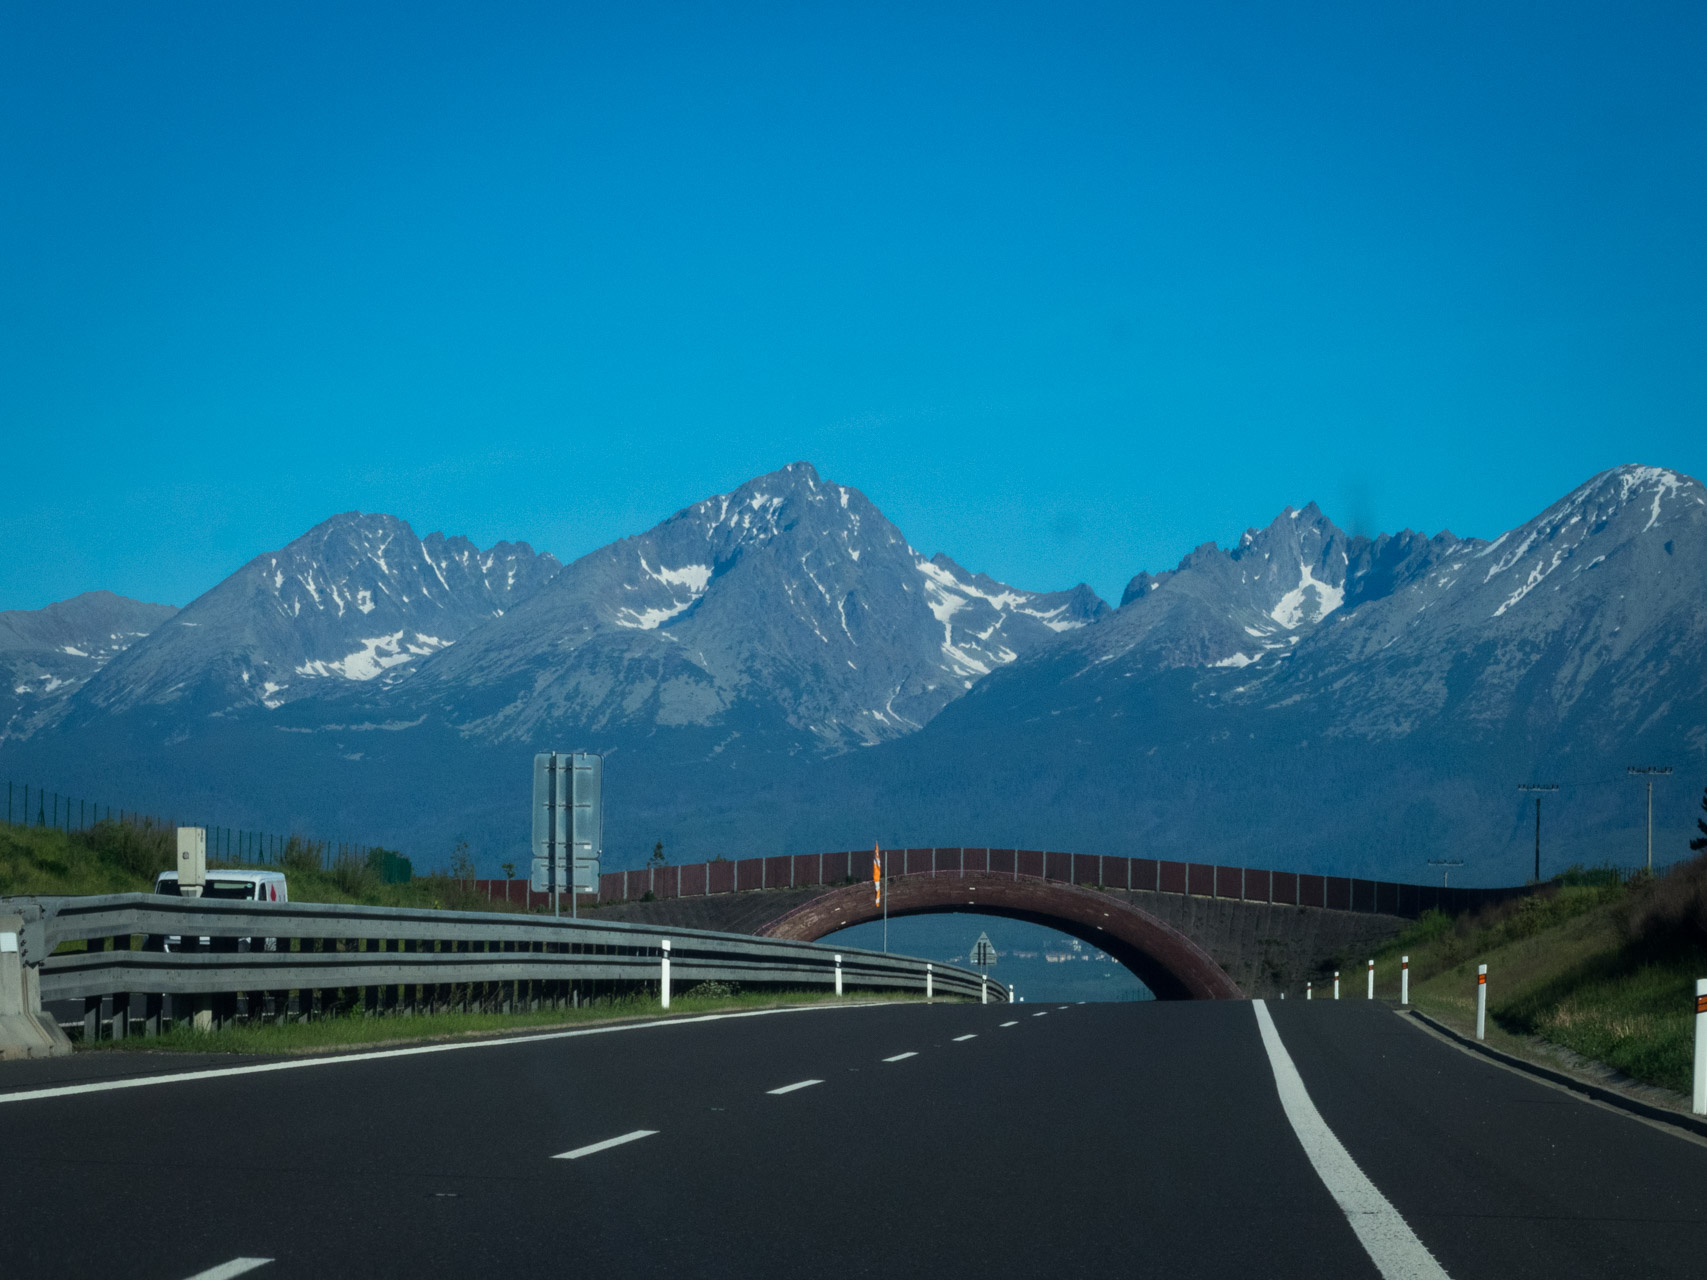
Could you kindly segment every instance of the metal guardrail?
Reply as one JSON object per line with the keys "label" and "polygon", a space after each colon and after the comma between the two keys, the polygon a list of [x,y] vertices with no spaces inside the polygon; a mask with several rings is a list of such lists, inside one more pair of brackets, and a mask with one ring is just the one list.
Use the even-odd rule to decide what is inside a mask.
{"label": "metal guardrail", "polygon": [[[85,1037],[93,1040],[109,1021],[115,1036],[132,1034],[131,995],[143,996],[142,1032],[150,1035],[161,1029],[162,996],[187,997],[215,1026],[237,1016],[240,998],[248,1016],[281,1020],[360,1008],[372,1013],[561,1007],[600,994],[658,988],[666,938],[670,943],[672,989],[680,993],[703,981],[803,988],[836,985],[838,963],[845,988],[925,991],[928,980],[937,994],[979,999],[982,982],[977,972],[906,957],[792,941],[618,922],[564,920],[503,914],[300,903],[260,903],[135,894],[0,899],[0,909],[23,916],[19,944],[24,964],[38,969],[40,1002],[83,1000]],[[990,982],[991,999],[1006,1000],[1005,987]]]}

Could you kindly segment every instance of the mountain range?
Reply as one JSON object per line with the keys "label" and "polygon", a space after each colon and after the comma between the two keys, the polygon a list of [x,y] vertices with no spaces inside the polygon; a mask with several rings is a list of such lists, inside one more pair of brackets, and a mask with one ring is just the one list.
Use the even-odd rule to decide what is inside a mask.
{"label": "mountain range", "polygon": [[428,865],[467,838],[486,867],[524,858],[529,756],[550,747],[606,753],[607,867],[635,866],[660,839],[673,860],[885,843],[1022,845],[1420,878],[1431,860],[1461,859],[1467,883],[1520,881],[1530,870],[1522,781],[1560,781],[1547,826],[1552,861],[1630,860],[1642,813],[1625,764],[1673,763],[1680,771],[1657,816],[1662,840],[1684,829],[1707,755],[1707,496],[1699,481],[1658,467],[1626,466],[1596,476],[1533,519],[1490,542],[1443,533],[1350,537],[1313,504],[1285,511],[1229,548],[1204,544],[1167,572],[1136,574],[1114,609],[1088,589],[1025,591],[917,551],[865,496],[797,462],[564,565],[520,542],[481,550],[463,538],[419,537],[397,517],[346,512],[252,562],[179,611],[96,592],[37,611],[0,614],[0,662],[7,675],[0,772],[140,807],[199,807],[236,826],[349,831],[350,838],[399,845]]}

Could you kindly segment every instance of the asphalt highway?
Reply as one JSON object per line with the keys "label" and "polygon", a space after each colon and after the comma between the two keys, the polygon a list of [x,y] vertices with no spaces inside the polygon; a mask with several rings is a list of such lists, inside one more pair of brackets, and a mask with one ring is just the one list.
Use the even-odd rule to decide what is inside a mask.
{"label": "asphalt highway", "polygon": [[[0,1063],[0,1276],[23,1277],[437,1276],[1130,1277],[1697,1277],[1707,1274],[1707,1147],[1468,1056],[1376,1005],[1322,1002],[829,1008],[530,1038],[424,1053],[379,1053],[330,1062],[88,1055],[55,1063]],[[1261,1024],[1264,1011],[1288,1065],[1280,1068]],[[173,1072],[207,1073],[135,1086],[137,1080]]]}

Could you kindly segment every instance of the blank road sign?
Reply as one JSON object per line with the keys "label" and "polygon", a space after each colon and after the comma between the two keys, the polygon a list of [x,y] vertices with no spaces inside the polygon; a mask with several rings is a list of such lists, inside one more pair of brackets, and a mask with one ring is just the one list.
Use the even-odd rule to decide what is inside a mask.
{"label": "blank road sign", "polygon": [[534,756],[532,831],[533,870],[530,880],[536,890],[547,891],[555,881],[557,888],[567,889],[571,862],[576,891],[596,893],[602,854],[602,757],[596,753],[548,752]]}

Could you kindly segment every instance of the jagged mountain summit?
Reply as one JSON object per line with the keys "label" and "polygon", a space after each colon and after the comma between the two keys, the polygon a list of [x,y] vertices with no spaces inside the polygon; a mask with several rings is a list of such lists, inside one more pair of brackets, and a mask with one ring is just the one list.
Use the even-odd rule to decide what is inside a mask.
{"label": "jagged mountain summit", "polygon": [[837,750],[872,744],[914,732],[982,677],[1061,635],[1093,624],[1109,610],[1087,586],[1047,594],[1023,591],[966,571],[942,554],[926,559],[860,491],[824,481],[810,464],[796,463],[687,508],[643,534],[611,544],[568,565],[544,590],[426,665],[408,698],[434,707],[465,734],[485,741],[543,741],[546,733],[579,732],[592,743],[683,728],[715,730],[714,752],[744,737],[768,735],[788,750]]}
{"label": "jagged mountain summit", "polygon": [[[1420,868],[1430,856],[1526,845],[1513,821],[1515,784],[1538,779],[1579,782],[1557,819],[1565,836],[1620,822],[1630,801],[1621,782],[1625,758],[1707,762],[1707,494],[1697,480],[1655,467],[1625,466],[1600,474],[1536,517],[1493,541],[1405,532],[1372,540],[1347,536],[1313,507],[1291,511],[1227,549],[1199,547],[1168,575],[1139,575],[1112,617],[997,672],[887,759],[858,765],[909,776],[927,811],[917,816],[920,843],[974,814],[1017,839],[1043,839],[1045,832],[1024,828],[1034,813],[1052,813],[1056,832],[1118,833],[1121,846],[1187,852],[1208,843],[1236,862],[1330,847],[1375,868],[1384,858]],[[1012,761],[1051,758],[1043,779],[1017,775]],[[1520,861],[1486,881],[1522,874]],[[1582,861],[1609,856],[1583,846]]]}
{"label": "jagged mountain summit", "polygon": [[37,610],[0,611],[0,740],[27,735],[45,718],[54,713],[103,666],[171,618],[178,611],[171,606],[141,602],[106,591],[91,591]]}
{"label": "jagged mountain summit", "polygon": [[178,707],[185,716],[224,714],[250,707],[275,709],[296,700],[340,692],[347,686],[402,676],[423,658],[445,648],[538,590],[561,566],[523,543],[502,542],[485,552],[463,537],[416,536],[408,524],[392,516],[352,512],[332,517],[277,551],[262,554],[198,599],[100,673],[78,699],[78,713],[111,715],[147,707]]}

